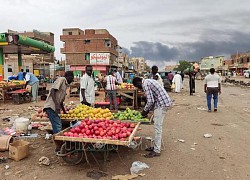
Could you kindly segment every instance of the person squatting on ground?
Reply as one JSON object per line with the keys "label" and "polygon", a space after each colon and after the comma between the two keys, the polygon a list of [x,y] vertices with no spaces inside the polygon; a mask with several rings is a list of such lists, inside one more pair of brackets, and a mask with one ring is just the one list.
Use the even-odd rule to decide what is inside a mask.
{"label": "person squatting on ground", "polygon": [[151,158],[156,156],[160,156],[161,149],[162,135],[162,129],[163,121],[165,117],[167,110],[167,108],[171,106],[172,105],[172,101],[165,89],[155,80],[153,79],[143,79],[139,77],[135,77],[133,80],[133,85],[139,89],[142,89],[145,93],[147,98],[147,102],[141,114],[142,114],[143,117],[146,117],[150,110],[154,109],[154,119],[153,117],[154,125],[154,131],[155,135],[154,140],[154,147],[150,147],[145,150],[151,152],[147,154],[144,156],[147,158]]}
{"label": "person squatting on ground", "polygon": [[[46,112],[52,125],[53,133],[54,135],[62,130],[62,124],[61,120],[59,116],[61,110],[61,108],[63,112],[66,113],[63,103],[65,99],[66,95],[66,90],[68,85],[72,82],[73,82],[74,76],[72,71],[66,71],[64,77],[58,77],[52,86],[50,90],[47,98],[45,103],[43,111]],[[60,145],[58,145],[55,141],[56,145],[56,150],[54,151],[58,152],[60,149]]]}
{"label": "person squatting on ground", "polygon": [[91,65],[87,65],[85,71],[85,73],[80,80],[80,101],[81,103],[86,105],[89,106],[93,105],[95,101],[95,91],[94,87],[95,83],[93,78],[91,76],[93,71],[93,67]]}
{"label": "person squatting on ground", "polygon": [[210,70],[210,74],[205,77],[204,90],[204,91],[206,94],[207,102],[208,112],[211,112],[211,100],[213,96],[214,104],[214,109],[215,113],[217,110],[218,98],[218,94],[221,94],[221,80],[220,76],[216,73],[214,68],[211,68]]}
{"label": "person squatting on ground", "polygon": [[116,93],[116,87],[117,81],[115,77],[115,72],[113,71],[111,71],[108,76],[107,75],[104,79],[104,83],[106,83],[106,88],[107,94],[109,98],[110,106],[110,110],[113,110],[113,102],[114,104],[114,109],[117,110],[118,110],[117,100],[116,95],[117,91]]}
{"label": "person squatting on ground", "polygon": [[31,90],[32,94],[33,102],[38,102],[38,93],[39,83],[39,79],[33,74],[29,72],[25,73],[27,72],[23,72],[23,77],[24,75],[26,83],[25,86],[26,89],[28,84],[29,85],[31,86]]}

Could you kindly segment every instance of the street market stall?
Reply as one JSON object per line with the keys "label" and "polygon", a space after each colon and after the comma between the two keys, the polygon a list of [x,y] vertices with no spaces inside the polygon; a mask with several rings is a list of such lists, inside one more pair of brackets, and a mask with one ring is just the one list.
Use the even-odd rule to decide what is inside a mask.
{"label": "street market stall", "polygon": [[90,152],[92,156],[97,161],[93,153],[92,152],[104,152],[104,164],[107,160],[109,151],[117,149],[118,146],[130,146],[138,129],[140,125],[140,122],[136,123],[132,123],[109,120],[98,121],[84,120],[74,127],[70,127],[62,131],[55,135],[55,141],[59,142],[63,142],[59,156],[66,162],[70,164],[77,164],[81,162],[84,158],[88,163],[88,157],[87,153]]}
{"label": "street market stall", "polygon": [[25,82],[23,81],[10,81],[12,82],[1,81],[0,84],[0,101],[4,101],[2,102],[5,103],[5,101],[10,99],[12,98],[12,94],[9,94],[9,92],[21,89],[24,89],[25,87]]}

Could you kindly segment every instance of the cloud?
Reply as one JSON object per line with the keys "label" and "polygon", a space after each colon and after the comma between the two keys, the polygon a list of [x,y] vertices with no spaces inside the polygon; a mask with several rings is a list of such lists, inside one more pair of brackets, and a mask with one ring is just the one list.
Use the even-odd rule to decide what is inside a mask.
{"label": "cloud", "polygon": [[151,64],[156,64],[163,65],[176,62],[180,60],[186,60],[199,61],[203,57],[212,56],[216,56],[221,55],[226,57],[224,58],[230,58],[231,55],[237,52],[245,52],[250,50],[250,34],[237,31],[222,31],[210,29],[204,32],[203,32],[198,41],[192,42],[177,43],[169,45],[166,45],[160,42],[152,42],[142,41],[134,42],[130,49],[122,48],[128,53],[130,57],[144,57],[147,62]]}

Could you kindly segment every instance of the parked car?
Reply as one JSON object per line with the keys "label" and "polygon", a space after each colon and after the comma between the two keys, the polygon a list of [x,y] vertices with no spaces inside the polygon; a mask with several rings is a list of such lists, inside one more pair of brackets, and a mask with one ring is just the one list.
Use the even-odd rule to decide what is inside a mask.
{"label": "parked car", "polygon": [[250,78],[250,70],[244,70],[243,72],[244,74],[245,79],[246,78]]}

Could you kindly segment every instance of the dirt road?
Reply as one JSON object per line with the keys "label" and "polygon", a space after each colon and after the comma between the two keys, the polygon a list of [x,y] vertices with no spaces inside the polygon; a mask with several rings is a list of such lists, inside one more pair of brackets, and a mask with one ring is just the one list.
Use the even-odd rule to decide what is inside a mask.
{"label": "dirt road", "polygon": [[[163,140],[164,146],[161,156],[153,159],[147,159],[143,157],[144,149],[150,143],[146,140],[142,140],[142,145],[136,149],[120,148],[118,153],[110,153],[110,160],[107,164],[107,172],[108,176],[102,179],[111,179],[112,175],[128,174],[133,161],[143,161],[151,167],[143,171],[146,175],[140,179],[242,179],[250,179],[250,153],[249,155],[250,143],[249,139],[250,131],[250,98],[249,89],[229,86],[227,87],[223,86],[221,95],[219,98],[218,112],[207,113],[205,95],[203,91],[203,81],[196,81],[196,92],[194,96],[189,96],[186,85],[184,90],[180,94],[170,93],[170,96],[175,100],[175,104],[172,109],[167,112],[167,116],[164,123]],[[5,163],[0,165],[0,173],[1,179],[51,179],[55,180],[60,179],[88,179],[86,173],[94,169],[98,169],[98,165],[91,160],[91,165],[82,163],[76,166],[70,166],[66,164],[59,158],[54,155],[53,150],[53,145],[50,140],[46,140],[42,137],[37,139],[31,140],[30,153],[29,157],[18,162],[10,160],[7,164],[11,167],[7,170],[4,169]],[[4,107],[14,110],[5,112],[0,115],[2,117],[10,115],[14,113],[28,113],[28,104],[18,105],[0,105]],[[153,126],[143,125],[142,130],[138,132],[138,136],[152,136],[153,132]],[[51,161],[51,165],[47,166],[39,165],[37,160],[42,156],[47,156]],[[213,134],[211,138],[206,138],[202,136],[207,133]],[[177,141],[179,139],[184,140],[184,142]],[[185,78],[185,86],[188,80]],[[7,152],[0,154],[7,155]],[[43,101],[38,103],[42,105]]]}

